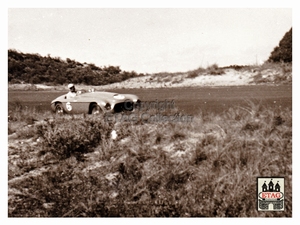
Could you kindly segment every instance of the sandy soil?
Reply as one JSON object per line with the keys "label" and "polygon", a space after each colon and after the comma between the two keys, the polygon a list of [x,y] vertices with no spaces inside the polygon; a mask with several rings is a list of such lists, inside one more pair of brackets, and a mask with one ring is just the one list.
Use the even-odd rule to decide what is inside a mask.
{"label": "sandy soil", "polygon": [[[209,86],[230,86],[251,85],[257,83],[257,76],[260,76],[260,79],[264,79],[264,83],[268,83],[270,84],[274,83],[275,77],[282,76],[278,70],[267,69],[262,71],[250,70],[239,71],[232,69],[226,69],[225,74],[219,75],[202,74],[197,76],[193,78],[189,78],[188,73],[177,74],[155,75],[147,75],[142,77],[132,78],[122,82],[107,85],[99,86],[91,86],[75,84],[78,90],[83,89],[87,89],[93,88],[96,90],[114,89],[145,88],[181,87]],[[9,84],[8,89],[11,90],[60,90],[58,91],[66,90],[66,86],[49,86],[41,84]],[[283,76],[287,76],[286,80],[291,81],[292,77],[292,74],[285,75]]]}
{"label": "sandy soil", "polygon": [[108,89],[113,88],[148,88],[171,87],[182,87],[205,86],[216,86],[247,85],[253,80],[252,77],[253,74],[248,72],[238,72],[234,70],[228,69],[224,75],[200,75],[194,78],[188,78],[188,74],[185,73],[177,75],[169,76],[161,78],[157,76],[155,77],[149,75],[147,76],[130,79],[119,83],[102,86]]}

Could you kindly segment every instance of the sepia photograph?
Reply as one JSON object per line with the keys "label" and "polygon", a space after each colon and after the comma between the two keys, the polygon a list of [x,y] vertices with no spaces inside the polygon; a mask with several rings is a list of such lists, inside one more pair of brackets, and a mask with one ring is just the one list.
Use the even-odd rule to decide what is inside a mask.
{"label": "sepia photograph", "polygon": [[7,171],[4,182],[7,189],[6,214],[8,218],[99,218],[198,218],[200,223],[202,218],[291,218],[295,216],[293,201],[293,160],[293,128],[293,14],[292,7],[273,7],[270,3],[269,7],[150,7],[42,7],[7,7],[7,42],[5,46],[7,83],[7,126],[4,133],[7,137]]}

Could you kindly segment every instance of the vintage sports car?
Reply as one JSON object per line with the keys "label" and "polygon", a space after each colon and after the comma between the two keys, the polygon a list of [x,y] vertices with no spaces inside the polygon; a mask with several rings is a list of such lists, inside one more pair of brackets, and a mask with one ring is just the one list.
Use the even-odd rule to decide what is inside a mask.
{"label": "vintage sports car", "polygon": [[135,105],[139,104],[140,102],[139,98],[135,95],[129,94],[121,94],[109,92],[94,92],[93,90],[88,92],[83,93],[77,92],[76,96],[72,98],[67,98],[67,94],[62,95],[55,99],[51,102],[51,106],[52,110],[58,114],[66,113],[71,114],[80,113],[95,114],[111,112],[112,113],[117,113],[127,111],[132,111],[135,109]]}

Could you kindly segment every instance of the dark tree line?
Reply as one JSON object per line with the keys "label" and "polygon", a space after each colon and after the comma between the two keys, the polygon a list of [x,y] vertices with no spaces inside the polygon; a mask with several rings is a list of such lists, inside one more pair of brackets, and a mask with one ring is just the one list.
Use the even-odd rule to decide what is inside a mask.
{"label": "dark tree line", "polygon": [[43,57],[38,54],[31,54],[19,52],[15,50],[9,49],[8,52],[8,82],[13,83],[19,83],[23,82],[27,83],[36,84],[40,83],[53,85],[71,83],[91,85],[104,85],[117,82],[120,82],[133,77],[141,76],[144,74],[138,74],[133,71],[129,72],[121,70],[119,66],[110,66],[98,67],[91,63],[82,63],[69,59],[63,60],[59,57],[50,58],[50,55]]}
{"label": "dark tree line", "polygon": [[272,52],[268,60],[270,62],[292,62],[292,28],[287,32],[285,34],[279,43],[279,46],[276,46]]}

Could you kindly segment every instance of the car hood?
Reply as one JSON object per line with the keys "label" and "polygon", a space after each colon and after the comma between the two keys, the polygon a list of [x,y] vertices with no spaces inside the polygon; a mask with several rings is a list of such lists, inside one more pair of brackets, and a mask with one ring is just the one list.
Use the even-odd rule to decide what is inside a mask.
{"label": "car hood", "polygon": [[110,92],[86,92],[88,93],[84,93],[77,96],[83,98],[98,98],[102,99],[100,98],[107,99],[124,99],[124,101],[126,97],[125,97],[126,95]]}

